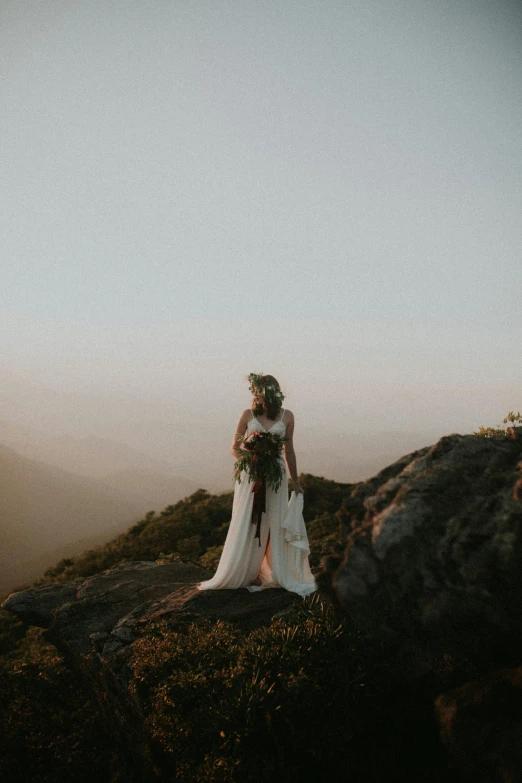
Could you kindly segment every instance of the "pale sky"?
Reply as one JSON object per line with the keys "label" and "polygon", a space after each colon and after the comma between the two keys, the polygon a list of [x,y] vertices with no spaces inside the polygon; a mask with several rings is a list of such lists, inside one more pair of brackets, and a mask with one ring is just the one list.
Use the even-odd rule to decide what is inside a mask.
{"label": "pale sky", "polygon": [[[259,1],[30,0],[0,4],[0,60],[1,270],[4,418],[71,433],[110,433],[112,418],[163,420],[172,411],[204,441],[206,427],[222,431],[228,447],[238,415],[250,402],[245,376],[252,371],[277,376],[299,426],[339,428],[468,432],[482,424],[496,425],[510,409],[522,408],[521,384],[522,108],[522,15],[519,3],[501,0]],[[49,389],[45,411],[22,392],[33,383]],[[60,395],[77,396],[78,405],[62,405]]]}

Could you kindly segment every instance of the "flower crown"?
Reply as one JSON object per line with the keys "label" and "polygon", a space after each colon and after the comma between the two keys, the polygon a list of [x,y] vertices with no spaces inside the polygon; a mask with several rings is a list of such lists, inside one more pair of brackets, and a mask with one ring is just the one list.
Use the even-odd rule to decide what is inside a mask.
{"label": "flower crown", "polygon": [[264,379],[266,377],[262,374],[250,373],[247,377],[249,384],[249,391],[253,394],[255,390],[262,391],[264,395],[265,402],[269,404],[277,404],[280,406],[284,398],[279,386],[271,382],[266,383]]}

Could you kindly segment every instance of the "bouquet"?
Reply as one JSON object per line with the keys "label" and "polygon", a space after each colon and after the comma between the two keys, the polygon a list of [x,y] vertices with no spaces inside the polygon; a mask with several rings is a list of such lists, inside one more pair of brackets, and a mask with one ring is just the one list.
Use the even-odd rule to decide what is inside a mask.
{"label": "bouquet", "polygon": [[264,478],[269,486],[276,490],[280,487],[283,475],[283,469],[279,460],[282,450],[283,443],[287,438],[266,432],[262,432],[258,430],[252,430],[246,437],[242,437],[239,442],[242,442],[245,453],[238,457],[234,466],[234,479],[241,484],[241,474],[244,470],[250,477],[250,481],[259,481]]}
{"label": "bouquet", "polygon": [[268,485],[275,490],[279,489],[283,476],[283,468],[279,458],[282,451],[283,442],[289,439],[267,432],[262,432],[258,430],[254,430],[239,440],[243,443],[244,453],[236,459],[234,467],[234,479],[241,484],[241,474],[244,470],[248,474],[253,485],[252,490],[254,497],[251,521],[257,525],[255,537],[259,538],[260,547],[260,532],[261,514],[266,511],[266,489]]}

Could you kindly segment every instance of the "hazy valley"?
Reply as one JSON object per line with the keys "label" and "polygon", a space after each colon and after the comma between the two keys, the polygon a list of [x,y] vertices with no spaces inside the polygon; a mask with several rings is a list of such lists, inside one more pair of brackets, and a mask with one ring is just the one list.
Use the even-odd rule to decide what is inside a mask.
{"label": "hazy valley", "polygon": [[[219,426],[203,427],[199,438],[194,438],[193,429],[164,421],[146,422],[135,428],[133,437],[127,432],[128,442],[118,440],[109,430],[105,438],[98,433],[78,436],[66,434],[55,435],[35,427],[4,420],[0,422],[0,590],[11,590],[40,575],[60,558],[73,556],[86,549],[105,542],[134,523],[150,510],[159,510],[189,495],[200,487],[216,493],[232,491],[232,458],[229,453],[229,432],[225,435]],[[296,440],[298,470],[344,482],[361,481],[399,457],[431,442],[429,433],[387,433],[341,432],[317,426],[301,429]],[[144,435],[147,424],[151,424],[149,438]]]}
{"label": "hazy valley", "polygon": [[[193,492],[198,487],[195,482],[151,469],[154,460],[144,458],[141,468],[137,459],[125,461],[115,448],[103,448],[104,443],[86,443],[73,439],[57,438],[53,440],[25,441],[17,445],[20,450],[0,443],[0,591],[10,590],[36,577],[60,558],[74,555],[86,548],[102,543],[126,529],[149,510],[161,508]],[[50,462],[41,460],[44,454]]]}

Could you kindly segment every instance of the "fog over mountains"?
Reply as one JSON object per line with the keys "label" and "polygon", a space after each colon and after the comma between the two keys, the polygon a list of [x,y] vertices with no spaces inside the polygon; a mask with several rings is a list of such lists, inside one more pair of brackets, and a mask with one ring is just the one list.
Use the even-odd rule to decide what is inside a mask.
{"label": "fog over mountains", "polygon": [[[71,556],[107,540],[125,530],[152,509],[158,511],[192,493],[200,486],[213,492],[231,490],[232,458],[227,452],[217,459],[217,443],[208,452],[208,460],[197,447],[192,455],[187,445],[186,476],[169,474],[168,454],[155,455],[109,439],[97,437],[52,436],[37,430],[4,420],[0,422],[0,591],[10,591],[35,578],[63,557]],[[321,466],[324,477],[343,475],[346,481],[356,481],[371,475],[403,454],[426,444],[426,437],[412,433],[352,434],[329,432],[330,446],[313,446],[314,431],[306,433],[311,445],[301,448],[299,455],[300,472],[312,472],[307,465]]]}
{"label": "fog over mountains", "polygon": [[[228,388],[213,388],[207,397],[198,388],[190,398],[180,397],[180,391],[174,384],[168,395],[145,394],[141,388],[124,391],[113,385],[103,393],[83,387],[73,388],[68,382],[36,382],[27,375],[10,371],[0,382],[0,395],[4,412],[0,419],[0,441],[26,456],[81,474],[104,479],[109,474],[136,468],[188,479],[212,492],[231,490],[233,459],[229,452],[239,414],[250,404],[248,391],[231,383]],[[340,391],[337,406],[330,401],[288,398],[284,403],[295,413],[296,425],[294,436],[298,470],[344,482],[362,480],[404,453],[433,442],[454,429],[455,424],[409,428],[391,424],[376,411],[371,417],[359,415],[353,402],[348,412],[339,405],[346,402],[349,392]]]}
{"label": "fog over mountains", "polygon": [[29,459],[8,447],[0,444],[0,590],[11,590],[21,582],[35,578],[59,559],[104,542],[109,538],[125,530],[149,510],[157,510],[193,492],[197,487],[193,482],[148,471],[121,471],[107,475],[107,481],[77,474],[40,461]]}
{"label": "fog over mountains", "polygon": [[71,556],[95,545],[104,543],[112,536],[125,530],[150,510],[159,510],[194,492],[199,487],[196,481],[169,473],[168,461],[110,439],[97,436],[77,437],[70,435],[53,435],[37,428],[7,420],[0,420],[0,590],[13,590],[22,583],[35,578],[62,557]]}
{"label": "fog over mountains", "polygon": [[[0,424],[0,590],[11,590],[38,576],[63,557],[75,555],[127,529],[150,510],[158,511],[202,488],[214,494],[233,490],[233,459],[229,451],[238,416],[249,401],[243,392],[236,401],[226,399],[227,390],[213,392],[211,402],[202,409],[195,400],[171,402],[113,394],[104,396],[85,390],[74,391],[23,380],[12,374],[0,379],[0,390],[4,412]],[[337,428],[322,408],[310,411],[296,409],[295,445],[298,471],[344,482],[362,481],[404,454],[432,443],[445,432],[430,431],[418,432],[369,430],[362,421],[359,428]]]}

